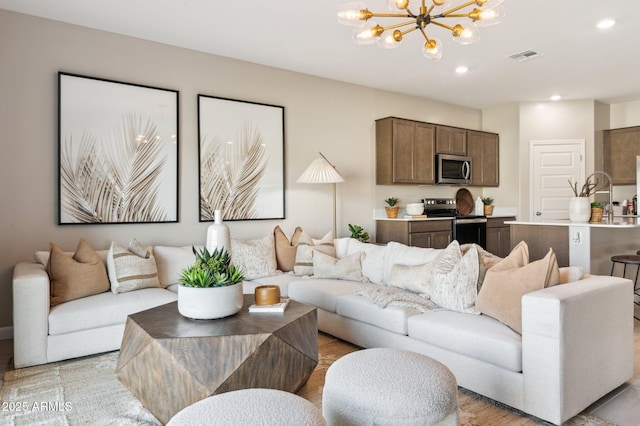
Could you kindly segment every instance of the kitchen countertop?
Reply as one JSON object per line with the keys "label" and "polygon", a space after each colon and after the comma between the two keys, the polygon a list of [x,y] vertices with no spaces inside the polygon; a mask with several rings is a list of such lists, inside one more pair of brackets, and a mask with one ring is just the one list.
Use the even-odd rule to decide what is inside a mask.
{"label": "kitchen countertop", "polygon": [[640,218],[637,216],[614,216],[612,223],[609,223],[606,218],[603,218],[602,222],[598,223],[594,223],[572,222],[568,219],[564,220],[550,220],[538,222],[528,221],[506,221],[505,224],[514,225],[526,225],[549,226],[584,226],[596,228],[633,228],[640,227]]}
{"label": "kitchen countertop", "polygon": [[[399,211],[397,218],[388,218],[384,209],[374,209],[373,214],[373,220],[404,221],[425,221],[448,220],[452,220],[452,217],[437,217],[417,218],[405,217],[405,211],[402,207]],[[490,216],[487,216],[488,219],[493,218],[497,218],[516,217],[515,213],[513,214],[509,211],[502,213],[494,214]]]}

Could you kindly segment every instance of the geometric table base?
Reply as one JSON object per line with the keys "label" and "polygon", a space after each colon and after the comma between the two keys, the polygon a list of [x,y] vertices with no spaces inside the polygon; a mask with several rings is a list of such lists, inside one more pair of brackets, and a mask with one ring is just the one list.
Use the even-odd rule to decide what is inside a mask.
{"label": "geometric table base", "polygon": [[318,362],[317,345],[317,313],[314,307],[291,300],[284,314],[250,314],[247,307],[253,303],[253,295],[245,295],[245,305],[239,313],[231,317],[214,320],[193,320],[182,317],[177,310],[177,301],[128,316],[115,375],[154,416],[164,423],[183,408],[210,396],[230,391],[249,388],[268,388],[296,392],[305,384]]}

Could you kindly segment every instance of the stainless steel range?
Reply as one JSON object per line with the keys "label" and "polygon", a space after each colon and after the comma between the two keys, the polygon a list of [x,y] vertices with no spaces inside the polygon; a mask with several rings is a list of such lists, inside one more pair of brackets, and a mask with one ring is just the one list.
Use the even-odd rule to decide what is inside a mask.
{"label": "stainless steel range", "polygon": [[461,215],[458,211],[455,199],[446,199],[426,198],[422,200],[424,204],[427,217],[452,217],[452,238],[461,244],[470,243],[475,243],[486,249],[486,228],[487,218],[483,215]]}

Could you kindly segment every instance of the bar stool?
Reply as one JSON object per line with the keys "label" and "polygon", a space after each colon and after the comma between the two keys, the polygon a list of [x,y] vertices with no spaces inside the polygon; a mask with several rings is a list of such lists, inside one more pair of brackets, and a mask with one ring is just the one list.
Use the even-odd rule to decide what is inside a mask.
{"label": "bar stool", "polygon": [[[640,306],[640,304],[637,300],[637,297],[640,297],[640,289],[638,285],[638,279],[640,271],[640,250],[636,252],[636,255],[616,255],[611,257],[612,265],[611,271],[610,275],[613,276],[613,274],[616,263],[621,263],[624,265],[622,278],[626,277],[626,271],[627,265],[635,265],[637,266],[634,284],[634,304]],[[640,321],[640,318],[634,315],[635,319]]]}

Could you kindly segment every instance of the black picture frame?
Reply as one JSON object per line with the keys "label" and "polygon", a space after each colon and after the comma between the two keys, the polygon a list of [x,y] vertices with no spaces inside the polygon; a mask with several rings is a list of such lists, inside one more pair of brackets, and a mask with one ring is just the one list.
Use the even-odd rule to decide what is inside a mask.
{"label": "black picture frame", "polygon": [[224,220],[244,220],[285,219],[285,141],[284,106],[253,102],[199,94],[198,99],[198,128],[199,194],[200,222],[214,221],[214,210],[221,210]]}
{"label": "black picture frame", "polygon": [[58,130],[58,224],[170,223],[179,221],[179,91],[63,72],[58,72],[59,101]]}

